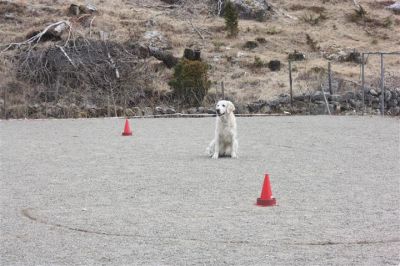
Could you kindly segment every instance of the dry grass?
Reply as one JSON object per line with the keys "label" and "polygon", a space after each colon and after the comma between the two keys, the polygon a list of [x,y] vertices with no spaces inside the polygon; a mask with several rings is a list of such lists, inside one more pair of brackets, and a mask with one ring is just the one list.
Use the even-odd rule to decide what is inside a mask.
{"label": "dry grass", "polygon": [[[194,47],[202,49],[202,58],[210,64],[210,79],[216,83],[209,91],[216,91],[220,81],[224,81],[227,92],[233,100],[248,101],[269,98],[288,91],[287,55],[295,50],[307,53],[308,60],[296,64],[297,74],[309,71],[313,67],[326,67],[327,61],[322,58],[323,52],[355,49],[362,51],[391,51],[400,46],[400,36],[399,17],[390,11],[383,9],[387,1],[363,0],[358,2],[367,8],[369,20],[350,22],[347,17],[352,16],[354,8],[352,1],[332,0],[323,0],[299,1],[295,4],[288,0],[281,1],[271,0],[272,5],[282,11],[277,13],[269,20],[262,22],[239,20],[239,36],[233,39],[227,38],[224,29],[224,19],[213,16],[205,3],[201,1],[188,0],[186,5],[177,9],[167,9],[162,1],[150,0],[120,0],[112,1],[92,0],[99,10],[93,22],[92,36],[98,37],[100,31],[110,32],[110,40],[120,42],[132,40],[143,40],[143,36],[146,31],[160,31],[168,41],[175,56],[182,56],[185,47]],[[21,41],[28,32],[34,29],[41,29],[46,25],[62,19],[71,19],[65,14],[69,4],[58,1],[42,0],[40,1],[20,1],[13,7],[16,11],[6,10],[4,2],[0,1],[0,21],[2,25],[0,32],[0,39],[3,44],[15,41]],[[154,89],[163,91],[169,89],[167,83],[173,72],[155,61],[152,62],[158,78],[154,82]],[[359,81],[358,67],[349,63],[334,63],[334,70],[338,77]],[[283,65],[280,72],[272,72],[267,68],[261,68],[254,71],[248,67],[254,63],[255,56],[265,63],[271,60],[281,60]],[[259,43],[258,47],[252,50],[244,49],[243,45],[248,41],[254,41],[258,38],[264,38],[266,43]],[[400,69],[397,58],[391,57],[386,60],[386,68],[390,71]],[[309,85],[295,80],[295,89],[299,92],[306,90]],[[82,35],[88,36],[89,29],[80,25],[76,25]],[[4,13],[15,13],[15,19],[4,19]],[[9,68],[1,67],[0,75],[6,76]],[[189,22],[189,19],[203,37],[203,41]],[[11,51],[1,56],[0,61],[5,61],[4,56],[12,55]],[[233,73],[239,73],[240,78],[232,78]],[[84,4],[84,1],[76,1],[77,4]],[[26,6],[30,7],[28,13]]]}

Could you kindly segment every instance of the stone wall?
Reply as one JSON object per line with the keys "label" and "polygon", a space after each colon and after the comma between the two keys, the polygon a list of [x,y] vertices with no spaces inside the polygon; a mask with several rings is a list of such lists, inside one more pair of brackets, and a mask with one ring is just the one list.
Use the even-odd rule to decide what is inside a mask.
{"label": "stone wall", "polygon": [[[179,109],[166,105],[161,105],[152,107],[148,106],[125,108],[120,106],[100,107],[92,105],[84,105],[80,106],[73,104],[68,105],[60,103],[55,104],[49,103],[40,103],[42,104],[24,105],[20,104],[18,105],[6,106],[7,110],[7,118],[85,118],[115,116],[126,116],[130,117],[137,116],[172,115],[177,113],[188,114],[215,114],[215,107],[196,107]],[[329,114],[322,91],[317,91],[309,94],[294,95],[293,100],[293,106],[291,106],[289,94],[282,94],[270,101],[260,101],[249,103],[235,103],[237,114],[280,114],[285,113],[305,115],[314,115]],[[363,114],[364,110],[361,92],[350,92],[334,94],[325,93],[329,108],[332,114],[340,115],[355,114]],[[385,115],[400,116],[400,88],[385,89]],[[379,116],[381,106],[382,94],[380,90],[372,89],[365,89],[365,113]],[[1,117],[4,118],[4,101],[0,99],[0,109]]]}

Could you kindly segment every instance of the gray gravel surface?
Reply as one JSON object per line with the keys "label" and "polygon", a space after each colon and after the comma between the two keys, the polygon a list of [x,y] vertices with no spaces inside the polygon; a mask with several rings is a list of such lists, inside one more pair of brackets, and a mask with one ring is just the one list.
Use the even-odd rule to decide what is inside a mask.
{"label": "gray gravel surface", "polygon": [[[188,119],[142,119],[130,120],[133,136],[121,137],[125,120],[120,119],[0,121],[1,152],[0,215],[1,226],[0,247],[0,265],[359,265],[398,265],[400,245],[400,184],[399,119],[375,117],[318,117],[272,117],[238,118],[239,159],[224,158],[216,160],[205,157],[205,149],[214,134],[214,118]],[[260,194],[265,171],[270,174],[273,193],[279,205],[273,207],[257,207],[255,203]]]}

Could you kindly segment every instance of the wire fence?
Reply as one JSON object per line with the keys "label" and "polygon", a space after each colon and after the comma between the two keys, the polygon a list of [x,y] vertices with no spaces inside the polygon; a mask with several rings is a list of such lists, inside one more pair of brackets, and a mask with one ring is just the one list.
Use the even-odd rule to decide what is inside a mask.
{"label": "wire fence", "polygon": [[[306,61],[288,61],[288,75],[290,106],[300,99],[309,105],[314,100],[313,95],[317,92],[321,92],[318,104],[325,104],[328,113],[335,113],[335,101],[338,95],[351,95],[346,101],[350,102],[351,108],[362,113],[367,113],[371,110],[379,110],[383,116],[394,105],[400,106],[400,100],[393,99],[391,105],[387,100],[391,95],[387,93],[386,88],[400,88],[400,52],[366,52],[361,53],[359,64],[353,63],[337,64],[328,60],[323,64],[314,65]],[[0,96],[2,103],[2,119],[8,119],[11,108],[16,113],[13,118],[31,117],[36,108],[44,109],[42,116],[38,118],[58,117],[62,118],[75,117],[122,116],[133,116],[137,114],[130,109],[141,100],[142,106],[148,106],[154,109],[155,105],[165,102],[178,104],[176,109],[181,109],[179,102],[171,99],[172,95],[157,95],[141,90],[135,90],[131,91],[127,88],[119,89],[110,83],[109,89],[92,95],[98,105],[96,113],[91,114],[92,110],[90,106],[85,106],[85,114],[78,114],[80,106],[64,106],[50,102],[57,98],[61,91],[56,87],[37,87],[35,101],[22,89],[16,87],[4,88]],[[230,98],[225,92],[224,81],[213,86],[203,101],[210,106],[220,99]],[[71,85],[68,95],[72,96],[71,101],[82,97],[82,93],[76,92]],[[13,98],[16,94],[20,94],[18,99]],[[149,113],[142,112],[144,118]],[[57,115],[53,114],[57,108]],[[146,69],[143,73],[150,70]],[[132,99],[136,100],[132,103]]]}
{"label": "wire fence", "polygon": [[[328,95],[353,95],[354,99],[360,101],[353,104],[354,109],[363,113],[367,112],[367,107],[380,110],[380,114],[384,115],[388,108],[386,103],[388,95],[385,88],[395,89],[400,87],[400,52],[366,52],[360,54],[359,64],[349,63],[344,66],[327,61],[325,67],[317,66],[309,66],[302,71],[297,71],[297,67],[308,63],[301,61],[289,61],[288,63],[290,104],[293,105],[293,99],[299,94],[308,95],[311,102],[312,94],[317,90],[321,90],[323,96]],[[385,64],[385,60],[392,56],[390,66]],[[379,100],[371,98],[375,95]],[[367,93],[372,94],[367,97]],[[327,104],[329,113],[330,112],[328,104]]]}

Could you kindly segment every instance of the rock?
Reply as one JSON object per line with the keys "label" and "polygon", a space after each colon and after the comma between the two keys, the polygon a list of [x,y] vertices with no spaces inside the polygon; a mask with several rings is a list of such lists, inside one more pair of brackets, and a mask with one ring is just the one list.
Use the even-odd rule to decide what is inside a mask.
{"label": "rock", "polygon": [[125,115],[129,117],[135,116],[135,112],[131,109],[130,108],[126,108],[125,111]]}
{"label": "rock", "polygon": [[133,111],[135,116],[142,116],[143,114],[142,110],[138,107],[133,107],[132,109]]}
{"label": "rock", "polygon": [[377,91],[373,89],[370,89],[368,93],[372,95],[373,96],[378,96],[379,95]]}
{"label": "rock", "polygon": [[[314,103],[314,101],[325,101],[325,99],[329,100],[331,99],[331,95],[327,92],[322,93],[322,91],[316,91],[311,95],[311,99]],[[324,93],[325,94],[325,98],[324,97]]]}
{"label": "rock", "polygon": [[247,73],[243,71],[238,71],[240,72],[234,72],[231,76],[232,79],[237,79],[242,77]]}
{"label": "rock", "polygon": [[178,4],[182,1],[180,0],[161,0],[161,1],[166,3],[169,4]]}
{"label": "rock", "polygon": [[281,67],[281,62],[278,60],[271,60],[268,64],[268,68],[272,71],[280,71]]}
{"label": "rock", "polygon": [[216,113],[215,109],[211,108],[206,108],[205,113],[208,114],[215,114]]}
{"label": "rock", "polygon": [[293,51],[295,52],[289,54],[288,57],[289,60],[292,61],[302,61],[306,59],[305,55],[302,53],[300,53],[296,51]]}
{"label": "rock", "polygon": [[265,101],[259,101],[257,102],[249,103],[247,106],[247,107],[251,114],[252,113],[258,113],[263,106],[267,104],[266,103]]}
{"label": "rock", "polygon": [[342,100],[343,101],[349,101],[351,99],[355,99],[355,93],[350,91],[351,92],[347,92],[343,95]]}
{"label": "rock", "polygon": [[145,116],[149,116],[153,115],[153,109],[149,107],[144,107],[143,111],[143,115]]}
{"label": "rock", "polygon": [[257,48],[258,46],[257,42],[253,41],[248,41],[244,44],[243,48],[247,49],[251,49],[249,50]]}
{"label": "rock", "polygon": [[271,107],[267,105],[265,105],[258,111],[263,114],[267,114],[271,113]]}
{"label": "rock", "polygon": [[267,43],[267,40],[263,37],[257,37],[256,40],[258,43],[263,44]]}
{"label": "rock", "polygon": [[391,115],[398,116],[400,115],[400,107],[398,106],[396,107],[389,108],[391,109],[389,111]]}
{"label": "rock", "polygon": [[396,107],[399,103],[397,99],[391,99],[388,103],[388,107]]}
{"label": "rock", "polygon": [[206,113],[206,108],[204,107],[198,107],[197,109],[197,113],[204,114],[202,113]]}
{"label": "rock", "polygon": [[360,109],[362,105],[362,104],[361,102],[354,99],[349,99],[349,102],[350,106],[354,108],[355,109]]}
{"label": "rock", "polygon": [[387,102],[391,100],[392,96],[392,95],[391,91],[387,90],[386,89],[384,93],[385,97],[385,101]]}
{"label": "rock", "polygon": [[[345,59],[345,61],[349,62],[353,62],[359,64],[363,63],[362,62],[362,57],[361,53],[358,52],[354,50],[353,51],[349,53]],[[364,64],[366,63],[365,61]]]}
{"label": "rock", "polygon": [[268,104],[270,107],[273,113],[274,112],[279,112],[281,111],[281,107],[282,107],[278,100],[273,100],[268,103]]}
{"label": "rock", "polygon": [[400,13],[400,1],[398,1],[384,8],[389,9],[397,13]]}
{"label": "rock", "polygon": [[[265,21],[269,15],[270,11],[272,11],[272,9],[270,5],[264,0],[230,0],[235,6],[238,12],[238,14],[239,18],[244,19],[250,19],[260,21]],[[222,10],[222,15],[224,11],[225,10]]]}
{"label": "rock", "polygon": [[296,101],[305,101],[307,99],[308,101],[309,97],[309,96],[303,93],[304,94],[298,95],[293,96],[293,99]]}
{"label": "rock", "polygon": [[[316,104],[311,105],[311,111],[310,109],[311,114],[315,115],[328,114],[329,114],[326,104],[323,102],[316,102]],[[329,104],[330,111],[332,112],[334,110],[334,106],[331,104]]]}
{"label": "rock", "polygon": [[337,94],[333,94],[332,96],[331,94],[331,100],[334,102],[340,102],[342,100],[342,96]]}
{"label": "rock", "polygon": [[187,113],[190,114],[196,114],[197,112],[197,108],[193,108],[195,107],[187,109]]}
{"label": "rock", "polygon": [[341,107],[340,103],[336,101],[332,101],[331,103],[333,107],[334,108],[330,111],[334,110],[332,111],[336,114],[339,114],[341,111]]}
{"label": "rock", "polygon": [[241,104],[236,104],[235,109],[236,107],[236,113],[241,114],[248,114],[249,112],[248,107],[247,109],[247,105]]}
{"label": "rock", "polygon": [[170,107],[168,107],[167,109],[166,107],[165,113],[168,114],[176,114],[176,110],[174,108]]}
{"label": "rock", "polygon": [[162,107],[158,106],[156,108],[155,106],[154,114],[159,115],[165,114],[166,113],[164,109]]}
{"label": "rock", "polygon": [[68,15],[73,16],[78,16],[80,14],[79,5],[73,4],[71,4],[68,10]]}
{"label": "rock", "polygon": [[363,97],[362,93],[357,91],[355,94],[355,99],[360,100],[364,99],[363,98]]}
{"label": "rock", "polygon": [[370,104],[379,102],[379,98],[378,96],[366,95],[366,102],[367,100]]}
{"label": "rock", "polygon": [[4,16],[5,19],[8,20],[14,20],[15,19],[15,15],[12,13],[5,13]]}
{"label": "rock", "polygon": [[68,15],[73,16],[78,16],[84,14],[92,14],[97,12],[97,10],[95,6],[91,4],[86,5],[81,5],[71,4],[68,10]]}
{"label": "rock", "polygon": [[201,51],[196,49],[196,50],[191,49],[189,48],[185,48],[183,57],[189,60],[196,61],[200,61],[201,59]]}
{"label": "rock", "polygon": [[170,43],[170,41],[165,35],[158,31],[146,31],[143,35],[141,39],[141,43],[147,46],[160,49],[163,50],[167,50],[172,49],[172,47]]}
{"label": "rock", "polygon": [[281,96],[280,94],[278,100],[280,104],[289,104],[290,102],[290,95],[285,94],[281,94]]}

